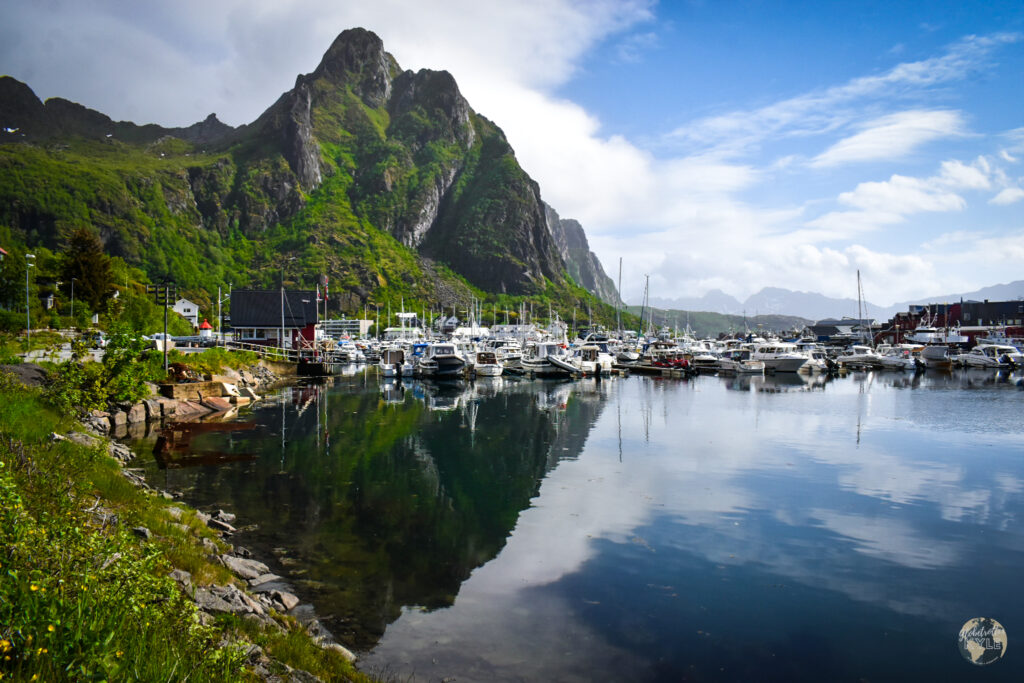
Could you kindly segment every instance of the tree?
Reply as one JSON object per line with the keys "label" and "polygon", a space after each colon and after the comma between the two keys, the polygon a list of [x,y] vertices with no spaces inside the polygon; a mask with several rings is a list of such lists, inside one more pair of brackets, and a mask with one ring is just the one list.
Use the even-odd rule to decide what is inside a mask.
{"label": "tree", "polygon": [[81,227],[75,229],[69,237],[67,251],[63,254],[61,277],[65,288],[69,289],[73,277],[75,281],[75,298],[86,302],[92,311],[105,311],[114,290],[113,274],[110,257],[105,254],[101,240],[89,228]]}

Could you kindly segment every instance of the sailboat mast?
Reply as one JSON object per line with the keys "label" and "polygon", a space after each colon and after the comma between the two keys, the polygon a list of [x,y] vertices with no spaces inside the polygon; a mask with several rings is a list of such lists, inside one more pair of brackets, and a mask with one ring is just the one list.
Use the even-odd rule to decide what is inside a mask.
{"label": "sailboat mast", "polygon": [[618,331],[618,335],[621,340],[622,336],[621,309],[622,303],[621,288],[622,266],[622,258],[621,256],[619,262],[618,285],[616,294],[617,298],[616,305],[616,319]]}

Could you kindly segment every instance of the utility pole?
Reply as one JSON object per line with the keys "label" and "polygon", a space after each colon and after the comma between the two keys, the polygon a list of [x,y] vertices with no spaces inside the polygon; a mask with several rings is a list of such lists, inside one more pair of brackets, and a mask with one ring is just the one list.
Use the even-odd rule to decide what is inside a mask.
{"label": "utility pole", "polygon": [[29,261],[29,259],[35,259],[35,254],[25,253],[26,263],[26,322],[27,342],[30,347],[31,336],[30,313],[29,277],[29,268],[34,267],[34,263]]}
{"label": "utility pole", "polygon": [[162,341],[164,356],[164,369],[165,375],[168,371],[168,350],[169,345],[168,330],[168,308],[172,302],[176,300],[176,284],[169,282],[165,282],[161,284],[147,286],[147,293],[152,294],[157,305],[162,305],[164,310],[164,328]]}
{"label": "utility pole", "polygon": [[71,277],[71,312],[72,324],[74,327],[74,285],[77,278]]}

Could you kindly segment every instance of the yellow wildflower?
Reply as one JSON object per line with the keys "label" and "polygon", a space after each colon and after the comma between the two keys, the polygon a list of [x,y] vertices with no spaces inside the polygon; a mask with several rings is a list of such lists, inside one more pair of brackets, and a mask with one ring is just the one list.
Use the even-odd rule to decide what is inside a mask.
{"label": "yellow wildflower", "polygon": [[2,639],[0,642],[0,653],[6,652],[10,650],[12,646],[8,639]]}
{"label": "yellow wildflower", "polygon": [[50,624],[49,626],[48,624],[47,630],[50,632],[54,632],[55,630],[55,629],[54,625]]}
{"label": "yellow wildflower", "polygon": [[35,585],[36,584],[31,584],[30,586],[30,590],[34,592],[39,590],[39,586]]}
{"label": "yellow wildflower", "polygon": [[118,658],[122,657],[123,653],[124,652],[119,650],[115,653]]}

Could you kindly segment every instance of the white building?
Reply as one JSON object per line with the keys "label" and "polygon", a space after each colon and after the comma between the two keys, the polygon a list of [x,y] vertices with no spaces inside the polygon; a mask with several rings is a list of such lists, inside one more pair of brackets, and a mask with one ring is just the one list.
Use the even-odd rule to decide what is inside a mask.
{"label": "white building", "polygon": [[182,298],[177,300],[171,309],[183,317],[194,327],[198,326],[198,322],[199,308],[197,304],[186,299]]}

